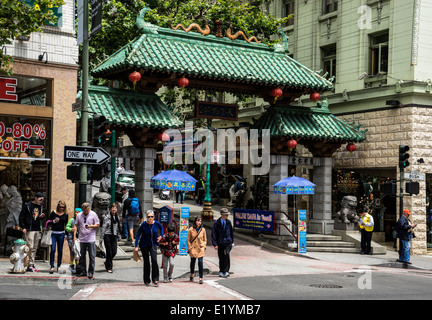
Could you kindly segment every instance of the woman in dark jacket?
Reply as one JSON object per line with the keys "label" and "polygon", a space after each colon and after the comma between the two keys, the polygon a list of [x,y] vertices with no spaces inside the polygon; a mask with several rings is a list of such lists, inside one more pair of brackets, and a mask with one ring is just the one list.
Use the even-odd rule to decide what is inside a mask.
{"label": "woman in dark jacket", "polygon": [[112,203],[110,207],[109,212],[103,218],[103,222],[100,235],[100,243],[104,241],[106,252],[106,256],[105,267],[108,273],[112,273],[113,264],[113,260],[116,255],[117,251],[117,242],[121,239],[120,226],[120,221],[117,212],[118,208],[116,203]]}
{"label": "woman in dark jacket", "polygon": [[[157,262],[157,246],[159,242],[163,236],[163,227],[159,222],[154,220],[155,216],[153,210],[148,210],[146,213],[147,217],[146,221],[141,224],[137,232],[135,242],[135,251],[138,251],[138,246],[141,250],[144,263],[143,264],[143,279],[146,286],[150,284],[151,281],[153,282],[155,286],[158,286],[159,280],[159,268]],[[149,254],[151,258],[151,280],[150,279],[150,267]],[[160,233],[158,236],[158,229]]]}

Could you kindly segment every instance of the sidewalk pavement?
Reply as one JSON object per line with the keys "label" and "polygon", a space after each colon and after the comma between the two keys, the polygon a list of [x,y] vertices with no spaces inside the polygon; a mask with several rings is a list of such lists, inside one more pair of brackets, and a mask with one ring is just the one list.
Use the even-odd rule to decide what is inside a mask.
{"label": "sidewalk pavement", "polygon": [[[40,272],[27,272],[23,274],[11,274],[12,265],[8,258],[0,258],[0,284],[29,284],[52,283],[62,281],[72,281],[74,285],[85,285],[101,283],[122,282],[128,283],[132,282],[143,283],[143,263],[132,260],[114,260],[114,268],[112,274],[106,272],[103,263],[106,259],[96,258],[95,278],[91,280],[87,278],[76,278],[68,270],[68,263],[63,263],[60,269],[62,272],[49,273],[50,266],[48,261],[36,261],[36,266]],[[250,230],[244,230],[236,229],[235,234],[235,239],[239,239],[261,247],[265,249],[281,252],[294,256],[324,261],[372,266],[432,270],[432,255],[411,256],[412,265],[406,265],[396,262],[398,256],[397,252],[388,249],[386,255],[365,255],[342,253],[311,252],[304,254],[298,254],[268,244],[259,239],[253,238]],[[190,257],[176,255],[173,279],[183,278],[188,282]],[[214,280],[218,279],[217,255],[208,249],[204,261],[204,275],[214,275]],[[174,211],[177,222],[181,206],[186,206],[190,208],[190,219],[201,213],[203,206],[198,206],[191,200],[186,200],[185,204],[174,204]],[[154,208],[160,208],[166,205],[173,206],[173,202],[155,199]],[[214,220],[219,219],[221,206],[213,205]],[[209,236],[213,221],[203,221]],[[160,282],[163,282],[163,270],[160,268]],[[161,267],[160,253],[158,257],[159,267]],[[211,240],[208,238],[208,246],[211,247]],[[211,253],[212,257],[207,257],[207,253]]]}

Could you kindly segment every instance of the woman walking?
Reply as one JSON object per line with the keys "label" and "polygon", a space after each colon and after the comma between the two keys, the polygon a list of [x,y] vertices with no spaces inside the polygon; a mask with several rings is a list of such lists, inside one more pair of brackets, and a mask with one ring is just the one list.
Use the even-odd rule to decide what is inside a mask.
{"label": "woman walking", "polygon": [[109,211],[103,218],[103,224],[101,229],[100,238],[100,243],[104,242],[105,247],[106,251],[106,260],[104,263],[107,272],[112,274],[113,264],[113,260],[116,255],[117,251],[117,242],[121,239],[120,222],[119,218],[117,214],[118,208],[116,203],[112,203],[110,206]]}
{"label": "woman walking", "polygon": [[[153,210],[148,210],[146,213],[147,217],[146,221],[141,224],[137,232],[135,242],[135,251],[138,251],[138,246],[141,250],[144,263],[143,264],[143,277],[144,283],[147,287],[151,282],[157,287],[159,283],[159,268],[157,262],[157,246],[159,242],[163,236],[163,227],[159,222],[154,220],[155,216]],[[151,259],[151,281],[150,279],[150,265],[149,254]],[[160,234],[158,237],[158,231],[159,230]]]}
{"label": "woman walking", "polygon": [[56,250],[58,251],[57,260],[57,272],[60,267],[62,262],[63,248],[64,241],[65,237],[65,227],[68,222],[68,217],[66,205],[64,201],[60,200],[58,203],[55,211],[52,211],[49,217],[47,225],[51,225],[52,230],[51,239],[52,240],[50,256],[50,274],[53,274],[54,270],[54,266],[55,254]]}
{"label": "woman walking", "polygon": [[199,284],[203,284],[203,259],[207,245],[207,241],[206,232],[202,224],[202,216],[197,216],[194,220],[193,225],[188,231],[187,239],[188,251],[191,258],[190,267],[190,281],[193,281],[194,275],[195,263],[198,258],[199,281]]}

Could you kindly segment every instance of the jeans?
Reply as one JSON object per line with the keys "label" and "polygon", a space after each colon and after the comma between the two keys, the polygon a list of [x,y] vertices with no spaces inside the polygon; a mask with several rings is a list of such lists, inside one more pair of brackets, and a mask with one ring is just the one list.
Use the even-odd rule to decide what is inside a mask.
{"label": "jeans", "polygon": [[50,264],[51,268],[54,268],[55,253],[57,248],[58,253],[57,258],[57,265],[58,269],[60,267],[62,262],[63,248],[65,236],[65,233],[56,233],[52,232],[51,236],[52,246],[51,244],[50,260]]}
{"label": "jeans", "polygon": [[88,250],[89,256],[89,264],[88,273],[89,275],[93,275],[95,267],[95,261],[96,249],[95,242],[91,242],[83,243],[85,242],[80,242],[80,254],[81,254],[78,267],[77,273],[81,273],[79,274],[84,275],[86,274],[86,253]]}
{"label": "jeans", "polygon": [[409,240],[401,240],[402,247],[400,249],[400,261],[407,262],[410,260],[410,244],[412,235],[409,235]]}
{"label": "jeans", "polygon": [[196,259],[198,259],[198,264],[199,278],[203,279],[203,257],[198,258],[192,258],[191,256],[190,269],[190,274],[194,274],[195,265],[196,261]]}
{"label": "jeans", "polygon": [[[142,253],[143,261],[143,276],[144,284],[148,284],[152,281],[154,283],[159,281],[159,268],[157,262],[157,247],[155,246],[152,246],[148,247],[140,247]],[[149,255],[150,253],[151,261],[151,281],[150,278],[150,262]]]}

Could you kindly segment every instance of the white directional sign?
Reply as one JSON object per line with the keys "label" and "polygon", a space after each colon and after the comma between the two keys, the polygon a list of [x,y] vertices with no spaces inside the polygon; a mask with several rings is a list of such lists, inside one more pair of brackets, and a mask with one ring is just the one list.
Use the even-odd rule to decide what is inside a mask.
{"label": "white directional sign", "polygon": [[96,147],[80,146],[64,146],[64,159],[63,157],[64,162],[82,163],[95,164],[100,164],[104,162],[110,158],[110,154],[106,152],[103,148]]}
{"label": "white directional sign", "polygon": [[411,172],[412,173],[404,173],[404,179],[415,180],[424,181],[425,179],[425,175],[423,174],[419,174]]}

